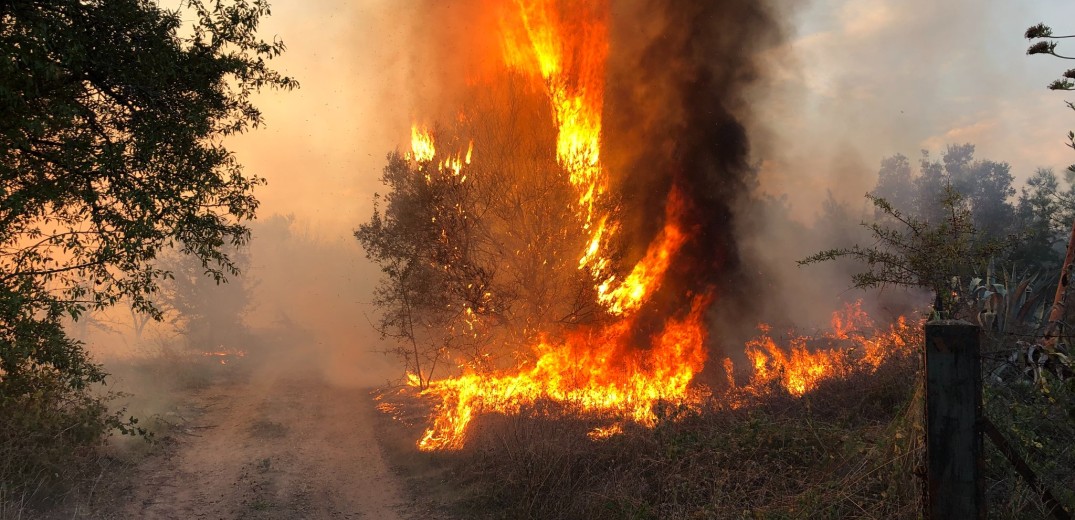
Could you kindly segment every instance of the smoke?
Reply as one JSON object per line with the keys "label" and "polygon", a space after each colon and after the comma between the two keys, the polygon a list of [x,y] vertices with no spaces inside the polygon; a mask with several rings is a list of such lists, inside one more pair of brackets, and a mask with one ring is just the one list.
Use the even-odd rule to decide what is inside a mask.
{"label": "smoke", "polygon": [[[632,0],[609,2],[611,21],[605,100],[603,160],[621,197],[622,268],[630,268],[661,228],[666,197],[675,183],[688,197],[694,236],[653,307],[682,308],[686,292],[716,286],[712,339],[731,352],[761,319],[808,325],[824,322],[842,300],[864,295],[847,291],[849,265],[837,264],[798,268],[794,261],[820,249],[864,241],[857,222],[872,215],[861,196],[874,185],[878,163],[884,156],[971,141],[983,157],[1010,162],[1018,179],[1039,166],[1065,167],[1071,161],[1060,141],[1070,122],[1061,96],[1042,89],[1064,67],[1043,57],[1026,57],[1022,29],[1041,20],[1062,29],[1071,7],[1031,7],[1002,1],[937,3],[924,0],[787,0],[698,2]],[[405,144],[412,121],[429,125],[455,123],[478,85],[499,73],[504,58],[497,28],[514,1],[464,0],[454,2],[373,0],[353,3],[276,1],[261,34],[283,38],[289,50],[271,65],[303,82],[300,91],[261,95],[267,127],[228,142],[242,164],[270,182],[259,193],[264,223],[271,228],[273,215],[295,215],[287,235],[256,228],[250,276],[257,279],[257,307],[246,317],[252,327],[270,330],[288,323],[298,331],[295,359],[329,370],[336,381],[379,382],[390,372],[383,357],[372,353],[379,343],[365,317],[377,268],[365,261],[350,232],[369,215],[385,153]],[[108,320],[128,338],[126,309],[117,309]],[[111,333],[106,349],[131,344]],[[483,149],[475,150],[476,160],[492,160]]]}
{"label": "smoke", "polygon": [[788,194],[793,219],[811,223],[829,190],[844,204],[860,205],[864,191],[873,188],[880,159],[900,152],[913,158],[923,148],[937,155],[949,144],[974,143],[980,156],[1011,163],[1016,179],[1025,179],[1038,167],[1063,168],[1072,161],[1060,141],[1070,124],[1070,113],[1063,110],[1063,96],[1043,88],[1066,66],[1054,59],[1026,55],[1025,28],[1040,21],[1063,27],[1073,14],[1070,4],[1055,2],[1024,3],[961,0],[941,3],[924,0],[814,0],[791,19],[797,31],[784,44],[761,57],[768,71],[761,85],[766,101],[756,105],[758,120],[766,123],[773,134],[761,156],[760,190],[773,195]]}
{"label": "smoke", "polygon": [[[622,194],[624,229],[629,230],[635,254],[649,242],[663,224],[664,204],[671,190],[676,189],[688,199],[686,219],[692,239],[682,251],[662,291],[653,301],[650,313],[654,316],[685,305],[685,295],[716,288],[716,323],[756,322],[765,297],[763,276],[748,267],[739,235],[753,233],[759,206],[750,203],[757,184],[757,170],[752,161],[750,124],[754,125],[753,92],[765,74],[758,57],[785,43],[788,31],[781,13],[776,12],[770,2],[747,1],[715,2],[636,1],[616,4],[613,16],[606,113],[608,123],[605,137],[610,165]],[[719,324],[713,335],[721,345],[741,345],[738,334]]]}
{"label": "smoke", "polygon": [[250,268],[245,275],[253,280],[254,305],[243,321],[259,335],[261,345],[256,346],[268,351],[269,364],[291,370],[312,370],[334,385],[347,387],[366,387],[380,385],[401,376],[394,359],[378,352],[379,338],[371,326],[373,309],[369,303],[376,280],[354,238],[321,235],[293,216],[274,215],[253,224]]}

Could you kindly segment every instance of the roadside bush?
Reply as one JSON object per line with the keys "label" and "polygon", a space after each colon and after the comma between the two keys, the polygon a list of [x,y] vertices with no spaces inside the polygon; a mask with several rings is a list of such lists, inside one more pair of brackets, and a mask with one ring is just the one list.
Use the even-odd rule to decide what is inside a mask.
{"label": "roadside bush", "polygon": [[61,484],[72,481],[96,454],[95,450],[113,430],[125,434],[143,434],[135,418],[123,419],[123,410],[110,412],[108,405],[114,394],[98,395],[86,387],[74,387],[64,380],[60,372],[49,367],[37,367],[20,372],[18,379],[6,378],[0,379],[0,423],[0,489],[4,500],[39,502],[45,499]]}

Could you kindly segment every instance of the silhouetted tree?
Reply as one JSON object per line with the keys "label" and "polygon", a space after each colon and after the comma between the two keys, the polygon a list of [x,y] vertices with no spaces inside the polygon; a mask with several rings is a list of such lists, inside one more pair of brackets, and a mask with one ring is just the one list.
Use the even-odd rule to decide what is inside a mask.
{"label": "silhouetted tree", "polygon": [[1025,266],[1038,266],[1048,269],[1053,269],[1059,266],[1061,249],[1067,237],[1070,208],[1070,202],[1061,192],[1060,182],[1051,169],[1038,169],[1032,177],[1028,179],[1017,200],[1015,216],[1015,227],[1020,237],[1013,251],[1012,260],[1021,263]]}
{"label": "silhouetted tree", "polygon": [[914,173],[907,157],[902,154],[897,154],[882,160],[880,169],[878,173],[878,181],[872,192],[875,196],[886,200],[896,207],[912,210],[916,207],[917,195],[917,187],[914,182]]}
{"label": "silhouetted tree", "polygon": [[[216,350],[222,347],[242,347],[249,335],[243,318],[253,304],[251,293],[253,283],[248,276],[225,277],[215,276],[194,257],[171,251],[161,256],[157,266],[169,273],[169,279],[163,283],[155,301],[164,311],[191,348],[202,350]],[[225,246],[223,250],[229,257],[235,268],[245,272],[249,266],[249,255],[246,247]]]}
{"label": "silhouetted tree", "polygon": [[[186,1],[182,12],[165,10],[149,0],[52,0],[0,2],[0,345],[0,436],[0,440],[18,438],[4,429],[17,423],[6,420],[19,410],[45,408],[58,421],[40,427],[56,429],[44,437],[51,446],[82,446],[118,421],[102,424],[103,404],[86,387],[104,380],[105,374],[63,330],[60,316],[77,318],[89,309],[101,309],[126,298],[140,311],[157,315],[150,298],[164,272],[152,263],[158,252],[170,245],[197,258],[204,268],[218,275],[234,272],[235,264],[221,246],[246,242],[248,231],[241,221],[252,217],[257,204],[252,189],[262,181],[246,174],[220,140],[261,123],[262,119],[250,96],[263,87],[291,89],[297,83],[269,69],[266,61],[284,52],[282,41],[264,42],[255,35],[259,20],[270,12],[264,0],[221,2]],[[30,450],[40,452],[42,440]]]}

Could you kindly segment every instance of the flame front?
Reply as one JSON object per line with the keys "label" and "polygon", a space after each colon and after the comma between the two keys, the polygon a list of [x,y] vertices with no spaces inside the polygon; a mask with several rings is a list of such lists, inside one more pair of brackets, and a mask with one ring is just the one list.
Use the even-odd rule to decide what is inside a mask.
{"label": "flame front", "polygon": [[[770,333],[770,326],[763,324],[759,325],[760,335],[747,342],[745,352],[754,370],[750,386],[754,388],[762,388],[776,382],[793,395],[800,396],[814,389],[821,381],[846,375],[852,367],[864,365],[875,370],[891,355],[908,353],[911,347],[907,340],[911,328],[902,316],[886,330],[877,330],[867,314],[861,309],[861,300],[845,306],[843,310],[832,313],[832,332],[824,334],[819,338],[797,335],[788,338],[786,347],[779,346]],[[806,344],[813,340],[824,340],[830,348],[811,350]],[[845,348],[831,348],[833,342],[842,343]]]}
{"label": "flame front", "polygon": [[709,303],[709,297],[700,296],[695,298],[688,314],[680,319],[670,319],[662,331],[653,338],[649,349],[641,349],[631,343],[631,330],[635,324],[632,319],[621,320],[599,329],[578,331],[561,344],[540,343],[536,348],[539,355],[532,367],[520,369],[516,374],[495,377],[473,374],[431,382],[422,394],[440,397],[441,401],[432,424],[418,444],[422,450],[457,449],[462,447],[467,427],[477,413],[488,412],[515,413],[523,406],[544,399],[570,404],[587,411],[621,417],[648,425],[656,420],[652,407],[662,399],[681,401],[689,397],[689,384],[706,359],[704,344],[706,336],[702,315]]}

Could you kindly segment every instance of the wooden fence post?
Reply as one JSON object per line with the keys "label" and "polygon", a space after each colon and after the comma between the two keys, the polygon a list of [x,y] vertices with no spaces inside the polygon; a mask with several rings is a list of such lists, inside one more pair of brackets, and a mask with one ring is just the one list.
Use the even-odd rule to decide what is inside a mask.
{"label": "wooden fence post", "polygon": [[981,431],[978,424],[981,417],[981,372],[979,327],[960,320],[937,320],[925,324],[926,368],[927,513],[929,519],[973,519],[986,517],[982,484],[983,452]]}

